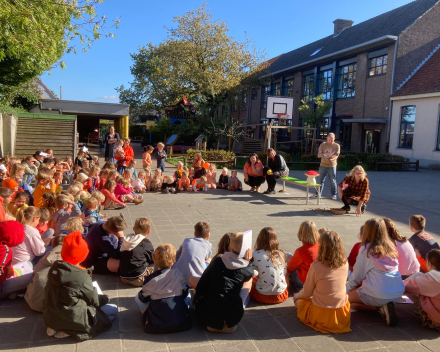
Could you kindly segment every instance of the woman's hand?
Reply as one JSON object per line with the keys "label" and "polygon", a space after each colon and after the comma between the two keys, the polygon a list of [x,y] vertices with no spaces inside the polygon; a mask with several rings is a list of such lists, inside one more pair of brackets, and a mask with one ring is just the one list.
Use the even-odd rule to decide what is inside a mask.
{"label": "woman's hand", "polygon": [[339,186],[337,190],[338,192],[338,196],[342,201],[342,196],[343,196],[341,187]]}
{"label": "woman's hand", "polygon": [[245,256],[245,260],[250,261],[252,258],[252,251],[249,247],[246,251]]}
{"label": "woman's hand", "polygon": [[357,217],[361,217],[362,216],[361,205],[362,204],[359,204],[356,209],[356,215]]}

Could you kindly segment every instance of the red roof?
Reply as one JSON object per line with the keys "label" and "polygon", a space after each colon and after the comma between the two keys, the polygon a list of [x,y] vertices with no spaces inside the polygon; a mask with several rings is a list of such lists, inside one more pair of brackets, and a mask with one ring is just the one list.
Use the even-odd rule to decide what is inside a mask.
{"label": "red roof", "polygon": [[423,64],[419,70],[398,90],[393,95],[404,95],[435,92],[440,92],[440,50],[437,50],[433,55],[425,64]]}

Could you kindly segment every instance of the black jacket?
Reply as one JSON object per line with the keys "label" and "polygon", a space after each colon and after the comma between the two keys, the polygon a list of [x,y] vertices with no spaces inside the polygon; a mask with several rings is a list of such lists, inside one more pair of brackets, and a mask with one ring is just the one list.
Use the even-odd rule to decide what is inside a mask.
{"label": "black jacket", "polygon": [[43,316],[46,326],[58,331],[64,332],[74,337],[79,340],[85,340],[90,339],[110,328],[112,324],[106,314],[98,308],[107,303],[108,303],[108,296],[98,295],[92,284],[92,280],[90,274],[92,269],[82,269],[76,266],[63,261],[56,261],[51,267],[48,273],[48,279],[45,289],[45,296],[43,304]]}
{"label": "black jacket", "polygon": [[274,160],[270,159],[268,159],[268,166],[275,174],[275,172],[279,172],[281,176],[289,173],[289,169],[284,159],[281,155],[277,153],[275,156]]}
{"label": "black jacket", "polygon": [[223,185],[224,184],[228,184],[228,175],[225,176],[221,174],[219,178],[219,181],[218,182]]}
{"label": "black jacket", "polygon": [[[153,256],[154,248],[151,242],[148,238],[145,238],[131,250],[125,250],[125,245],[123,244],[121,248],[121,255],[119,269],[119,273],[122,278],[133,279],[144,275],[149,265],[153,264]],[[125,241],[127,240],[129,236],[126,236]]]}
{"label": "black jacket", "polygon": [[242,298],[240,296],[240,291],[243,286],[243,283],[251,279],[253,275],[253,270],[249,265],[239,269],[231,269],[227,268],[221,257],[216,257],[210,264],[204,272],[198,283],[196,290],[195,301],[196,313],[199,321],[202,325],[217,329],[222,329],[225,321],[229,328],[237,325],[240,321],[244,313]]}

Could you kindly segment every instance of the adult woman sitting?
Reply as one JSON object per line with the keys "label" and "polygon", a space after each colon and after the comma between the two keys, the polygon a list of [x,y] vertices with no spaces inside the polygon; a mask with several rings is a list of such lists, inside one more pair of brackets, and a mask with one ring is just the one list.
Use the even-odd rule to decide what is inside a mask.
{"label": "adult woman sitting", "polygon": [[202,157],[202,153],[198,152],[194,154],[194,158],[192,166],[194,169],[194,179],[197,179],[206,174],[206,170],[203,167],[203,166],[205,162]]}
{"label": "adult woman sitting", "polygon": [[349,212],[351,209],[350,205],[357,205],[356,216],[361,216],[364,212],[368,201],[370,196],[369,183],[368,179],[366,177],[366,173],[362,166],[356,165],[351,171],[347,177],[339,184],[338,189],[338,193],[339,197],[343,202],[345,206],[340,209]]}
{"label": "adult woman sitting", "polygon": [[[276,179],[281,177],[288,176],[289,170],[283,157],[279,154],[272,148],[267,150],[268,162],[268,167],[264,169],[264,173],[266,177],[266,180],[268,184],[268,189],[263,194],[275,194]],[[270,175],[266,172],[271,169],[272,173]]]}
{"label": "adult woman sitting", "polygon": [[114,151],[115,143],[117,143],[120,139],[120,138],[119,134],[115,132],[115,130],[114,126],[110,126],[109,131],[110,132],[106,134],[105,139],[105,161],[108,161],[112,163],[116,163],[116,161],[114,157]]}
{"label": "adult woman sitting", "polygon": [[93,161],[93,157],[90,155],[88,150],[84,152],[82,148],[78,151],[77,156],[75,159],[74,165],[77,165],[81,167],[83,166],[82,163],[85,160]]}
{"label": "adult woman sitting", "polygon": [[244,176],[244,180],[245,184],[251,186],[251,192],[259,192],[261,184],[265,183],[265,179],[263,175],[263,171],[264,167],[257,154],[253,153],[249,155],[249,158],[244,166],[243,170]]}
{"label": "adult woman sitting", "polygon": [[117,171],[122,175],[123,171],[125,170],[129,163],[134,157],[134,152],[131,146],[129,145],[131,140],[126,137],[123,139],[123,143],[124,157],[115,157],[118,162],[118,164]]}

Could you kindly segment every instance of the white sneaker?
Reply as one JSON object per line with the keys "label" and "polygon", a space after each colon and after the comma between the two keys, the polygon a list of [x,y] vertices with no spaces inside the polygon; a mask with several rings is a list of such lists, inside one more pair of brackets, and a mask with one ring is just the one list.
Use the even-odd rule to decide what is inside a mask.
{"label": "white sneaker", "polygon": [[333,195],[332,198],[332,200],[337,200],[337,195]]}
{"label": "white sneaker", "polygon": [[308,197],[310,198],[316,198],[319,196],[317,194],[313,194]]}

